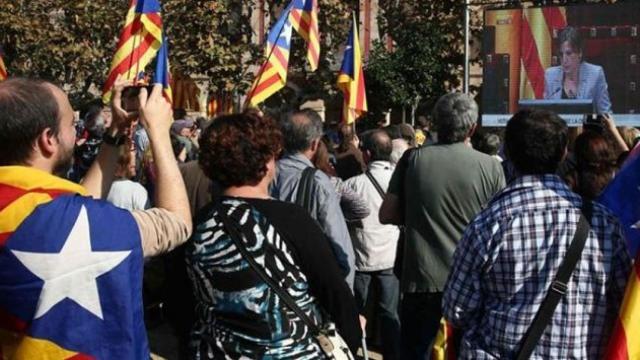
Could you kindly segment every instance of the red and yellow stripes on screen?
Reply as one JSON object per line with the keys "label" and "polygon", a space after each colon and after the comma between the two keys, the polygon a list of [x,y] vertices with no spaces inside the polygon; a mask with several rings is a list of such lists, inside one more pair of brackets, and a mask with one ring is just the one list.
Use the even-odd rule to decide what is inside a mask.
{"label": "red and yellow stripes on screen", "polygon": [[233,95],[228,92],[224,91],[222,92],[214,93],[210,96],[209,101],[207,107],[207,116],[211,118],[222,115],[232,114],[234,111],[235,103]]}
{"label": "red and yellow stripes on screen", "polygon": [[162,44],[162,21],[159,12],[146,12],[136,13],[137,2],[146,0],[131,0],[124,27],[122,31],[106,82],[103,88],[103,102],[108,103],[111,97],[111,91],[114,83],[118,75],[122,75],[126,79],[131,80],[135,80],[139,72],[144,71],[146,66],[152,61]]}
{"label": "red and yellow stripes on screen", "polygon": [[542,99],[544,91],[544,75],[545,69],[551,66],[553,43],[554,38],[553,33],[554,29],[559,30],[567,26],[566,11],[565,7],[546,7],[544,8],[532,8],[524,9],[523,13],[521,31],[521,58],[522,66],[521,71],[520,98],[527,99]]}
{"label": "red and yellow stripes on screen", "polygon": [[637,256],[634,267],[627,285],[626,291],[619,316],[616,322],[615,328],[610,340],[608,351],[605,357],[608,360],[633,360],[640,359],[640,343],[637,338],[640,333],[640,256]]}

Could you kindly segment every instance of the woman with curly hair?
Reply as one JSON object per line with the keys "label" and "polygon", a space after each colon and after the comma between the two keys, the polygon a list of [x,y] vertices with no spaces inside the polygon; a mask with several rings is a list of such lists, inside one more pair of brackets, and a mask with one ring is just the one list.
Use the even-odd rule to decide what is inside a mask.
{"label": "woman with curly hair", "polygon": [[194,286],[196,302],[196,321],[191,336],[191,349],[195,359],[323,359],[324,355],[310,328],[282,299],[252,267],[244,255],[250,255],[271,279],[287,292],[300,309],[320,328],[335,326],[353,353],[357,349],[360,339],[357,310],[352,294],[344,280],[331,249],[320,228],[304,210],[296,205],[271,199],[268,189],[276,168],[275,162],[282,148],[282,136],[275,122],[255,114],[237,114],[218,118],[202,134],[199,162],[205,174],[224,188],[222,197],[202,210],[195,218],[196,230],[186,251],[188,272]]}

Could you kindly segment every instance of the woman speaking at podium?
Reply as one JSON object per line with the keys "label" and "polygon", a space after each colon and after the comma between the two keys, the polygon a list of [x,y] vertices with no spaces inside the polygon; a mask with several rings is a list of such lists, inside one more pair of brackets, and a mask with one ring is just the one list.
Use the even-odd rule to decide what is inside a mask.
{"label": "woman speaking at podium", "polygon": [[593,99],[596,112],[602,114],[611,113],[611,104],[604,72],[602,67],[583,61],[582,39],[578,31],[572,27],[565,27],[559,35],[561,65],[548,68],[545,72],[545,84],[544,99]]}

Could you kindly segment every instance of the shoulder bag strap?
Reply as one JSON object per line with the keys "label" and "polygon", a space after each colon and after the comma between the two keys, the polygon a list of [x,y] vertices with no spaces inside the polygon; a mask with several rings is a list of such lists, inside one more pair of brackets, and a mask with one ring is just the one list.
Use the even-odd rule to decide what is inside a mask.
{"label": "shoulder bag strap", "polygon": [[575,235],[550,287],[545,298],[524,337],[517,355],[516,359],[521,360],[529,359],[537,344],[553,315],[558,304],[566,292],[568,282],[581,256],[590,228],[590,222],[593,204],[589,200],[583,199],[583,205],[580,218]]}
{"label": "shoulder bag strap", "polygon": [[365,173],[365,174],[371,182],[379,194],[382,198],[384,201],[385,196],[385,192],[379,183],[374,177],[370,171],[371,170],[367,170]]}
{"label": "shoulder bag strap", "polygon": [[303,170],[298,186],[295,203],[301,206],[305,209],[310,213],[312,209],[311,202],[311,196],[312,186],[317,169],[313,167],[308,167]]}
{"label": "shoulder bag strap", "polygon": [[300,307],[296,304],[294,299],[283,289],[279,286],[275,280],[267,275],[264,269],[257,263],[252,255],[248,251],[245,246],[241,235],[236,227],[230,220],[223,207],[221,207],[219,213],[221,217],[224,227],[228,232],[229,236],[232,240],[244,258],[255,272],[280,298],[309,328],[314,336],[318,336],[321,332],[318,327]]}

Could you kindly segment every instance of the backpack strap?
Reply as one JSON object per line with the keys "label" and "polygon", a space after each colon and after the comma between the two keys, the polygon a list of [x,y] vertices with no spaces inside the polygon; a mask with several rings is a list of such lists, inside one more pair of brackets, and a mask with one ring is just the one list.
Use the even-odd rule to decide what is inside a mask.
{"label": "backpack strap", "polygon": [[371,182],[379,194],[382,198],[384,200],[386,192],[383,189],[379,183],[375,178],[370,171],[371,170],[368,170],[364,173]]}
{"label": "backpack strap", "polygon": [[305,209],[310,213],[312,212],[312,189],[314,181],[315,175],[317,169],[313,167],[308,167],[303,170],[299,183],[296,195],[295,203],[299,205]]}

